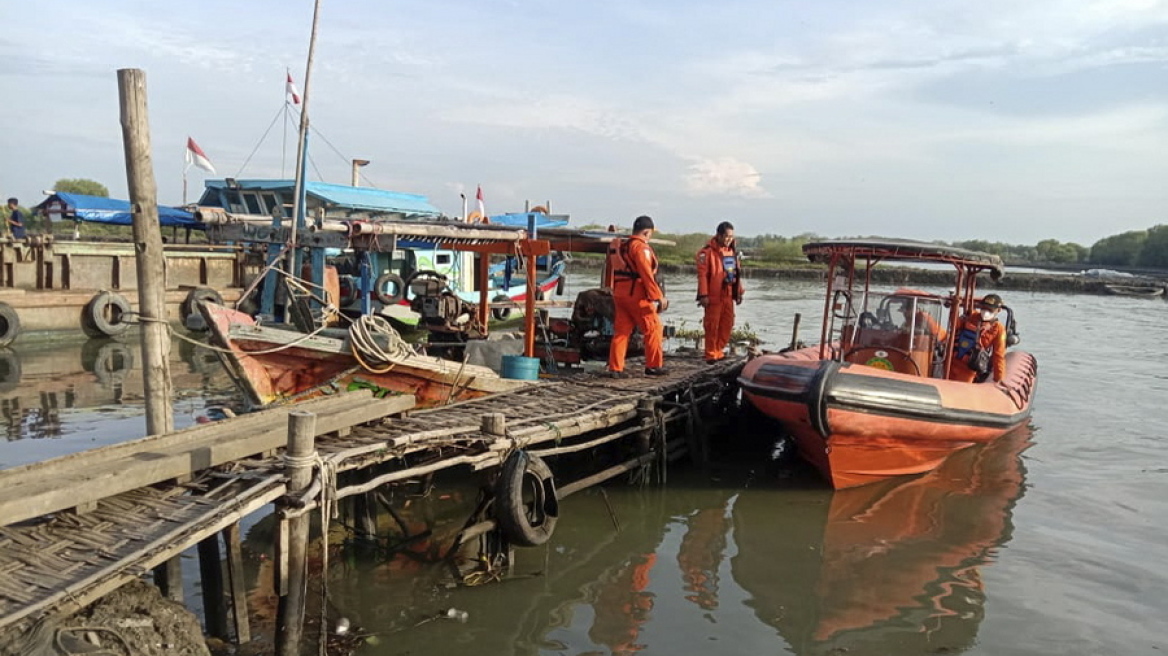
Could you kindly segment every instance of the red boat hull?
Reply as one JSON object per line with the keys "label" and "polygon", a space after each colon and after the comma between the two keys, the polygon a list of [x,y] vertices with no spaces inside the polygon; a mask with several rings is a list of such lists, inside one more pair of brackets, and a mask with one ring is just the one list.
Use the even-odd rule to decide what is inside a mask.
{"label": "red boat hull", "polygon": [[920,377],[861,365],[820,360],[818,346],[796,351],[759,357],[747,364],[739,380],[747,399],[764,413],[780,422],[793,438],[801,456],[819,469],[835,489],[849,488],[899,476],[923,473],[937,468],[950,454],[973,445],[992,441],[1027,421],[1038,368],[1032,355],[1018,351],[1007,354],[1007,374],[1002,383],[966,383]]}

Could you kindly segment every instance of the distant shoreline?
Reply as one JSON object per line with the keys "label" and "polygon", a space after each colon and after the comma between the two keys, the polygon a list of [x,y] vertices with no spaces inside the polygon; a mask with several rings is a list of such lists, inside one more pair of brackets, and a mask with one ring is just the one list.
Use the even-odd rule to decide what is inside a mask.
{"label": "distant shoreline", "polygon": [[[1011,273],[1007,266],[1006,275],[996,282],[985,276],[979,277],[979,288],[1060,293],[1108,295],[1114,294],[1107,285],[1168,286],[1168,272],[1157,276],[1134,276],[1129,278],[1100,279],[1071,274],[1052,274],[1021,272]],[[953,285],[953,272],[901,267],[876,268],[872,274],[872,280],[877,283],[891,285],[923,285],[946,286]],[[826,271],[823,267],[776,267],[775,268],[745,267],[743,271],[746,279],[765,279],[811,281],[823,281]],[[686,275],[696,273],[693,265],[662,264],[660,268],[664,273]],[[600,269],[604,260],[579,258],[573,261],[572,267]]]}

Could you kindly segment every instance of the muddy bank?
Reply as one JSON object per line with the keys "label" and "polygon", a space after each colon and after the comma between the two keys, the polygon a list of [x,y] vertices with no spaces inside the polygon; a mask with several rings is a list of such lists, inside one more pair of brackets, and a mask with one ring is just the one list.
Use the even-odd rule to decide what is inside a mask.
{"label": "muddy bank", "polygon": [[211,656],[197,617],[182,605],[162,597],[157,588],[143,581],[133,581],[79,612],[67,617],[48,617],[30,629],[21,631],[11,630],[0,633],[0,656],[56,656],[81,653],[126,654],[149,656]]}

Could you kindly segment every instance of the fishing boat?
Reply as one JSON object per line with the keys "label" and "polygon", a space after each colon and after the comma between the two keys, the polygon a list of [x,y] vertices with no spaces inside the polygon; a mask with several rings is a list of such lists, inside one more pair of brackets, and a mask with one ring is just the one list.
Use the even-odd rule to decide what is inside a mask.
{"label": "fishing boat", "polygon": [[378,397],[396,394],[413,394],[419,407],[428,407],[514,389],[530,383],[502,378],[489,368],[417,354],[385,323],[380,324],[371,316],[353,323],[349,330],[323,329],[307,334],[297,331],[260,325],[248,314],[209,302],[202,302],[200,309],[208,327],[212,344],[220,348],[225,367],[244,395],[251,409],[358,389],[370,389]]}
{"label": "fishing boat", "polygon": [[[479,256],[470,251],[440,247],[432,241],[406,238],[387,240],[393,234],[376,227],[414,222],[435,225],[529,230],[534,235],[541,229],[567,226],[569,216],[548,214],[542,205],[529,212],[495,215],[471,223],[446,218],[425,196],[373,188],[309,181],[304,183],[305,212],[313,224],[305,227],[314,245],[323,244],[321,260],[331,271],[320,281],[335,280],[335,302],[342,312],[355,316],[376,312],[400,324],[415,327],[424,319],[413,306],[417,290],[427,289],[426,281],[436,281],[464,302],[477,303],[481,294],[478,285]],[[272,236],[286,237],[284,208],[295,206],[296,181],[285,179],[208,179],[194,214],[207,223],[211,239],[221,242],[273,243]],[[490,317],[502,322],[522,315],[530,285],[523,273],[524,261],[515,252],[489,265],[487,297],[491,306]],[[544,301],[563,288],[567,258],[556,250],[536,259],[535,299]]]}
{"label": "fishing boat", "polygon": [[1121,284],[1104,284],[1104,287],[1109,294],[1116,295],[1154,298],[1164,296],[1166,289],[1164,285],[1158,284],[1129,285]]}
{"label": "fishing boat", "polygon": [[[956,451],[997,438],[1028,421],[1037,377],[1036,359],[1029,353],[1012,349],[1005,357],[1006,372],[1002,381],[964,382],[949,380],[961,318],[974,310],[979,299],[976,286],[979,273],[1000,279],[1005,269],[997,256],[927,243],[901,240],[832,240],[805,244],[804,251],[811,261],[827,264],[827,283],[819,345],[763,355],[746,364],[739,379],[745,398],[763,413],[777,421],[805,459],[814,465],[835,489],[849,488],[893,477],[930,472]],[[878,264],[888,262],[920,262],[953,266],[955,280],[952,292],[937,294],[913,290],[880,291],[871,288],[871,273]],[[1004,305],[1008,345],[1019,342],[1013,310]]]}

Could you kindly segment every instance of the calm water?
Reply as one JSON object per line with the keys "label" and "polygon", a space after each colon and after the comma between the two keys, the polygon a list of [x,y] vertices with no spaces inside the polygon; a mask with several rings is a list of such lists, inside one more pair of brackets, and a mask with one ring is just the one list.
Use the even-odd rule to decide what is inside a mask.
{"label": "calm water", "polygon": [[[519,551],[514,577],[499,584],[453,588],[446,568],[433,562],[433,545],[419,541],[405,558],[334,558],[329,584],[333,609],[377,636],[360,654],[848,654],[1156,654],[1168,651],[1168,579],[1162,567],[1168,560],[1168,453],[1162,427],[1168,418],[1168,351],[1162,346],[1168,303],[1144,299],[1011,293],[1005,301],[1017,310],[1023,344],[1040,362],[1040,383],[1031,426],[987,447],[961,452],[935,473],[903,482],[832,493],[799,464],[774,467],[757,458],[722,460],[707,472],[672,469],[666,487],[613,485],[566,499],[555,535],[547,546]],[[22,374],[20,384],[0,383],[0,397],[10,442],[0,442],[0,467],[142,434],[140,377],[136,366],[117,377],[95,364],[102,345],[24,349],[20,344],[0,360],[0,373],[17,357]],[[817,285],[753,280],[739,317],[775,349],[790,341],[793,313],[803,312],[802,339],[814,340],[821,302]],[[174,349],[184,368],[175,422],[183,426],[231,394],[225,377],[204,359],[181,360],[190,350]],[[474,492],[451,487],[404,515],[413,529],[432,528],[438,537],[456,529]],[[262,604],[271,566],[264,556],[272,527],[265,521],[253,526],[248,539],[257,566],[253,602]],[[668,286],[675,304],[666,317],[687,328],[701,327],[690,280],[678,279]],[[468,612],[467,622],[430,619],[450,607]]]}

